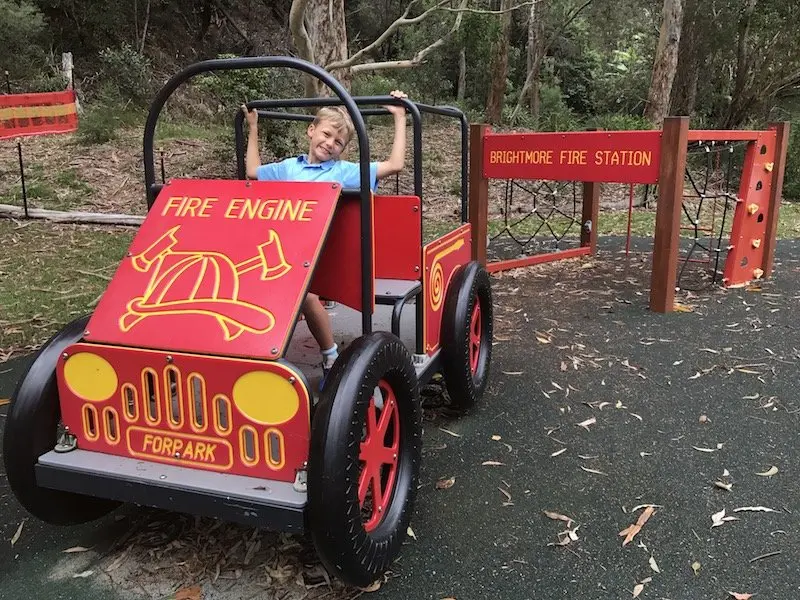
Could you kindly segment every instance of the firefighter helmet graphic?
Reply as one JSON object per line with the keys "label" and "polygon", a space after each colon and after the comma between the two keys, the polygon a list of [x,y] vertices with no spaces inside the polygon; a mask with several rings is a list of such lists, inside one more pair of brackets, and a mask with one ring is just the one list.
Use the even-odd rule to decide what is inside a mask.
{"label": "firefighter helmet graphic", "polygon": [[240,276],[253,271],[259,271],[261,280],[273,280],[282,277],[292,268],[285,258],[279,236],[274,230],[270,230],[266,241],[258,246],[258,255],[236,264],[227,256],[219,252],[199,251],[175,251],[180,225],[167,231],[145,250],[132,257],[132,265],[137,271],[152,274],[143,294],[129,301],[119,323],[122,331],[127,332],[143,319],[161,315],[192,314],[206,315],[216,320],[222,329],[226,341],[234,340],[246,331],[258,334],[269,332],[275,324],[275,318],[269,310],[238,298]]}

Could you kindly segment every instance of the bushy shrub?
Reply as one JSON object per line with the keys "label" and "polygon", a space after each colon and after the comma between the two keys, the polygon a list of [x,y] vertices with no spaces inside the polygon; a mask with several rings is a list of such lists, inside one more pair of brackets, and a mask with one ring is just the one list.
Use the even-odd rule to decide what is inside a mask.
{"label": "bushy shrub", "polygon": [[[267,99],[286,98],[302,96],[302,81],[299,72],[280,68],[261,68],[257,69],[242,69],[231,71],[224,71],[202,75],[194,79],[197,89],[212,97],[217,103],[217,111],[226,113],[248,101]],[[222,54],[218,58],[235,58],[233,54]]]}
{"label": "bushy shrub", "polygon": [[106,87],[105,92],[107,96],[110,88],[115,88],[121,100],[126,101],[130,100],[139,105],[144,105],[150,100],[153,91],[152,66],[150,60],[127,43],[123,43],[119,48],[106,48],[99,53],[102,74]]}
{"label": "bushy shrub", "polygon": [[588,117],[585,123],[585,128],[593,128],[611,131],[634,130],[646,130],[653,129],[653,125],[648,120],[641,116],[637,115],[617,113],[605,114],[595,115]]}
{"label": "bushy shrub", "polygon": [[35,5],[27,0],[0,0],[0,47],[2,51],[0,55],[0,72],[7,70],[11,79],[28,79],[32,71],[42,67],[45,61],[46,54],[44,49],[47,45],[46,26],[43,15]]}

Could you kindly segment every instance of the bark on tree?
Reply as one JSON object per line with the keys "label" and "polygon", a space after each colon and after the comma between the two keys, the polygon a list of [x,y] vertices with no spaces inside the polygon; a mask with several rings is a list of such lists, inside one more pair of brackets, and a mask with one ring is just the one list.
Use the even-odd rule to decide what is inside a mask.
{"label": "bark on tree", "polygon": [[539,77],[541,65],[541,59],[544,49],[543,21],[541,17],[540,5],[544,0],[532,3],[530,7],[527,35],[527,41],[528,45],[527,52],[526,79],[530,78],[530,84],[527,92],[530,113],[534,120],[538,118],[540,106],[539,89],[540,81]]}
{"label": "bark on tree", "polygon": [[457,85],[457,101],[464,101],[466,90],[466,48],[462,46],[459,53],[459,73]]}
{"label": "bark on tree", "polygon": [[502,26],[500,36],[493,46],[491,66],[492,77],[489,96],[487,102],[486,118],[489,123],[496,124],[501,123],[503,103],[506,89],[506,82],[508,70],[508,56],[512,21],[510,9],[512,5],[512,0],[502,0],[501,9],[503,13],[501,17]]}
{"label": "bark on tree", "polygon": [[682,22],[682,0],[664,0],[660,34],[656,53],[648,98],[644,113],[645,117],[659,127],[667,115],[672,88],[677,68],[678,51],[680,42]]}
{"label": "bark on tree", "polygon": [[732,128],[738,125],[751,106],[752,100],[745,92],[748,76],[750,71],[751,61],[748,55],[748,40],[752,16],[758,0],[747,0],[746,4],[742,11],[738,24],[737,57],[735,76],[731,102],[723,124],[724,128]]}
{"label": "bark on tree", "polygon": [[[319,65],[324,66],[347,59],[348,55],[345,19],[344,0],[294,0],[290,14],[290,28],[293,39],[301,57]],[[305,77],[305,94],[310,97],[330,94],[331,92],[315,78]],[[347,68],[332,69],[332,73],[346,89],[350,90],[351,70]]]}

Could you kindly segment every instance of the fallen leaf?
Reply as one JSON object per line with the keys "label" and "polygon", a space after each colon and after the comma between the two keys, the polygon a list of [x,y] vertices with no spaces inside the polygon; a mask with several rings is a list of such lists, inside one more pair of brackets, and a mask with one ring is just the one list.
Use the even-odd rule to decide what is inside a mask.
{"label": "fallen leaf", "polygon": [[653,556],[652,555],[649,559],[649,563],[650,567],[653,571],[657,573],[661,573],[661,572]]}
{"label": "fallen leaf", "polygon": [[92,570],[87,570],[82,572],[74,574],[72,578],[87,578],[93,575],[94,571]]}
{"label": "fallen leaf", "polygon": [[518,376],[523,374],[525,372],[519,371],[503,371],[501,372],[505,375],[514,376]]}
{"label": "fallen leaf", "polygon": [[11,539],[11,546],[13,547],[20,537],[22,532],[25,521],[23,520],[18,527],[14,535]]}
{"label": "fallen leaf", "polygon": [[771,477],[777,474],[778,473],[778,469],[776,466],[772,466],[770,469],[764,472],[757,473],[755,474],[764,477]]}
{"label": "fallen leaf", "polygon": [[550,456],[553,457],[559,456],[561,454],[567,451],[567,448],[563,448],[559,450],[552,453]]}
{"label": "fallen leaf", "polygon": [[454,437],[462,437],[462,435],[454,432],[447,429],[443,428],[440,427],[439,429],[444,432]]}
{"label": "fallen leaf", "polygon": [[544,511],[544,514],[551,519],[556,520],[565,521],[569,526],[574,520],[562,514],[550,511]]}
{"label": "fallen leaf", "polygon": [[716,452],[716,449],[692,446],[692,448],[698,451],[706,453],[711,453]]}
{"label": "fallen leaf", "polygon": [[412,528],[409,526],[407,529],[407,535],[415,540],[417,540],[417,538]]}
{"label": "fallen leaf", "polygon": [[728,521],[739,520],[737,517],[725,516],[725,509],[722,509],[720,512],[712,514],[712,528],[717,527],[722,525]]}
{"label": "fallen leaf", "polygon": [[198,585],[179,589],[175,594],[174,600],[202,600],[202,595],[201,586]]}
{"label": "fallen leaf", "polygon": [[74,553],[85,552],[89,550],[90,549],[80,546],[75,546],[62,551],[64,552],[62,553]]}
{"label": "fallen leaf", "polygon": [[499,441],[502,439],[500,435],[494,435],[490,438],[494,441]]}
{"label": "fallen leaf", "polygon": [[504,466],[504,463],[496,461],[492,461],[491,460],[487,461],[483,461],[482,466]]}
{"label": "fallen leaf", "polygon": [[585,467],[581,465],[581,469],[587,472],[600,475],[607,476],[607,474],[603,472],[598,470]]}
{"label": "fallen leaf", "polygon": [[776,513],[780,511],[773,509],[762,506],[747,506],[745,507],[736,508],[733,512],[767,512]]}
{"label": "fallen leaf", "polygon": [[441,479],[436,482],[435,488],[439,490],[443,490],[451,488],[454,484],[456,479],[455,476],[445,479]]}
{"label": "fallen leaf", "polygon": [[589,431],[589,426],[595,424],[596,424],[597,420],[593,417],[589,418],[584,421],[576,424],[576,425],[581,427]]}
{"label": "fallen leaf", "polygon": [[728,593],[737,600],[748,600],[752,598],[753,594],[747,593],[738,593],[729,591]]}
{"label": "fallen leaf", "polygon": [[701,564],[697,561],[694,561],[691,566],[695,576],[697,576],[701,568]]}
{"label": "fallen leaf", "polygon": [[717,488],[723,489],[727,491],[731,491],[732,489],[732,483],[726,483],[719,481],[715,481],[714,484]]}
{"label": "fallen leaf", "polygon": [[10,399],[5,398],[1,398],[3,399],[0,399],[0,406],[2,406],[6,405],[10,403]]}
{"label": "fallen leaf", "polygon": [[637,520],[638,521],[619,533],[620,536],[626,536],[622,543],[622,547],[631,542],[651,516],[654,514],[655,510],[653,506],[647,506]]}
{"label": "fallen leaf", "polygon": [[640,583],[635,586],[632,593],[632,597],[636,598],[637,597],[639,596],[644,589],[644,585]]}
{"label": "fallen leaf", "polygon": [[380,580],[376,580],[368,586],[360,588],[359,588],[361,591],[369,593],[377,591],[381,586],[381,582]]}
{"label": "fallen leaf", "polygon": [[690,306],[675,302],[673,308],[675,312],[689,313],[694,311],[694,309]]}

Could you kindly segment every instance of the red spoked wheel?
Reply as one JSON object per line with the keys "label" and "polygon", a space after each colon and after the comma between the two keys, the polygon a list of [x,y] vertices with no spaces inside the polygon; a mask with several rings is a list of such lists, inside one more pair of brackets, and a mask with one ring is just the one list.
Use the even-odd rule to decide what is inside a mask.
{"label": "red spoked wheel", "polygon": [[487,385],[491,360],[493,321],[491,286],[488,274],[478,263],[473,261],[460,268],[450,280],[446,293],[441,332],[442,368],[448,393],[454,405],[462,409],[470,408],[482,395]]}
{"label": "red spoked wheel", "polygon": [[330,572],[350,584],[365,586],[383,574],[396,557],[409,524],[416,492],[421,454],[421,414],[416,373],[409,352],[396,336],[385,332],[376,332],[358,338],[340,355],[329,375],[313,419],[308,471],[309,529],[322,562]]}
{"label": "red spoked wheel", "polygon": [[365,531],[370,532],[376,529],[380,523],[392,498],[397,472],[398,455],[400,446],[400,428],[399,411],[395,394],[391,387],[385,380],[381,380],[369,402],[364,437],[360,445],[359,459],[362,465],[358,489],[358,494]]}

